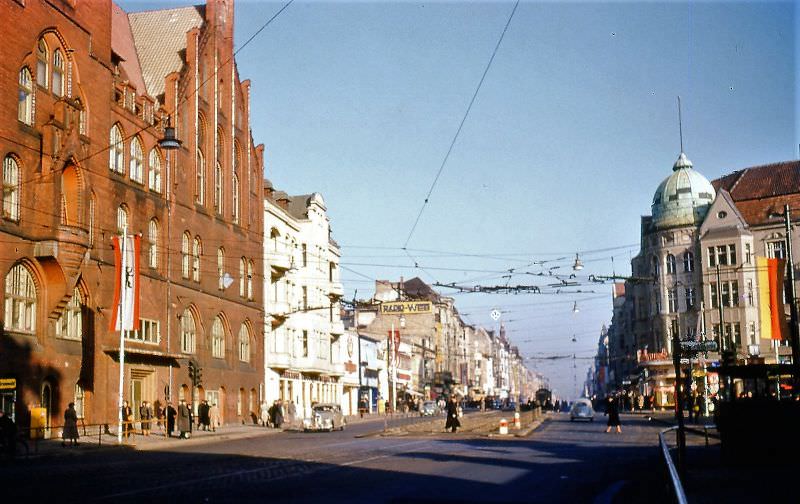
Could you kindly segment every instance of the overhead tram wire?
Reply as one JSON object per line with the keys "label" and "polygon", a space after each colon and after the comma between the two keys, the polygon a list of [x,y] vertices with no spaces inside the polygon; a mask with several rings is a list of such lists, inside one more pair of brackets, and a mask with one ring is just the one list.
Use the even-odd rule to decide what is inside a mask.
{"label": "overhead tram wire", "polygon": [[427,194],[403,247],[405,251],[415,231],[426,206],[440,177],[463,127],[473,105],[497,53],[515,13],[521,0],[517,0],[511,12],[495,47],[475,90],[453,138]]}

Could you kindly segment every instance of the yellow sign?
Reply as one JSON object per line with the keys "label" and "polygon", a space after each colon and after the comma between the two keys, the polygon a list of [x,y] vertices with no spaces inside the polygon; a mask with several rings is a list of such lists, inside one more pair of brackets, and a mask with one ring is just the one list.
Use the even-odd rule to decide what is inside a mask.
{"label": "yellow sign", "polygon": [[16,379],[12,378],[0,378],[0,390],[11,389],[15,389],[16,387]]}
{"label": "yellow sign", "polygon": [[428,301],[404,301],[402,302],[386,302],[381,304],[381,314],[427,314],[433,312],[432,302]]}

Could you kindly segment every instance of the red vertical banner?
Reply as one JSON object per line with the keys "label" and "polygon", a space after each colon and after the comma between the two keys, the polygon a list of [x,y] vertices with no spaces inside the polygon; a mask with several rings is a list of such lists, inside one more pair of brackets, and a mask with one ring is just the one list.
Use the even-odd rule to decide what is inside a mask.
{"label": "red vertical banner", "polygon": [[782,259],[769,259],[768,263],[770,306],[771,336],[773,340],[787,339],[788,335],[783,297],[784,293],[784,280],[786,261]]}

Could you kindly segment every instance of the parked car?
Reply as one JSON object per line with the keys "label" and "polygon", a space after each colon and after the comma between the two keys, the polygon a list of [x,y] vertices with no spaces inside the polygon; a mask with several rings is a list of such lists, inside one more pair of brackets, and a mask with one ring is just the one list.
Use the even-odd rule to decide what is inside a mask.
{"label": "parked car", "polygon": [[439,414],[440,410],[436,402],[437,401],[425,401],[420,408],[420,416],[434,416]]}
{"label": "parked car", "polygon": [[594,416],[594,412],[591,401],[585,397],[574,401],[570,410],[570,421],[574,421],[578,419],[593,421]]}
{"label": "parked car", "polygon": [[320,403],[312,406],[312,412],[311,417],[303,419],[303,428],[304,432],[325,430],[330,432],[337,429],[344,430],[346,423],[339,405],[330,403]]}

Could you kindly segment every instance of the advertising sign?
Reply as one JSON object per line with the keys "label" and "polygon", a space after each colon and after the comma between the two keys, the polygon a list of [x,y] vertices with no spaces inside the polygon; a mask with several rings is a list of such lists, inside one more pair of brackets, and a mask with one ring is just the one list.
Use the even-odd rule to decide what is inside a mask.
{"label": "advertising sign", "polygon": [[433,309],[432,302],[428,301],[404,301],[402,302],[385,302],[380,305],[380,312],[383,314],[394,314],[398,315],[403,314],[427,314],[432,313]]}

